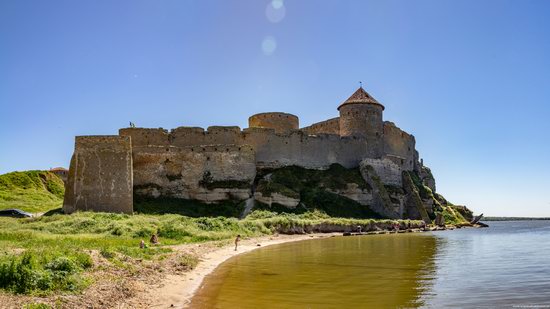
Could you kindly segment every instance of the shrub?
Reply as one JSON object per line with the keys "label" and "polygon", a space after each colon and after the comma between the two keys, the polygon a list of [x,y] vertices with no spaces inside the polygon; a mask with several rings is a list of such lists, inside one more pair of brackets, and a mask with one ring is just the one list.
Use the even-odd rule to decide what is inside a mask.
{"label": "shrub", "polygon": [[50,270],[54,272],[64,272],[68,274],[75,272],[77,269],[77,265],[71,260],[66,257],[59,257],[55,259],[46,264],[44,268]]}
{"label": "shrub", "polygon": [[111,259],[115,257],[115,252],[109,248],[105,248],[105,247],[100,250],[100,255],[107,259]]}
{"label": "shrub", "polygon": [[197,265],[199,261],[199,260],[196,256],[189,254],[184,254],[178,257],[178,265],[182,267],[183,267],[184,270],[190,270],[194,269]]}

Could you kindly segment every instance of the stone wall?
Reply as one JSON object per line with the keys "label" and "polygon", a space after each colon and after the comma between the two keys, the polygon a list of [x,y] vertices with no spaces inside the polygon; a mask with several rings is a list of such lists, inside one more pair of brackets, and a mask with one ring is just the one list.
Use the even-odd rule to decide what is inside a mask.
{"label": "stone wall", "polygon": [[337,135],[321,134],[314,136],[309,136],[305,133],[301,131],[293,131],[285,135],[275,134],[255,129],[253,130],[245,130],[242,138],[256,150],[256,162],[259,167],[279,167],[293,165],[316,169],[321,168],[325,168],[334,163],[338,163],[349,168],[358,166],[360,159],[366,156],[367,152],[367,145],[364,139],[350,137],[343,138]]}
{"label": "stone wall", "polygon": [[336,117],[331,119],[313,124],[307,127],[300,129],[309,135],[322,134],[322,133],[327,134],[334,134],[339,135],[340,133],[339,121],[339,117]]}
{"label": "stone wall", "polygon": [[126,136],[77,136],[75,144],[75,149],[71,161],[63,207],[64,213],[71,213],[75,211],[99,211],[129,213],[133,213],[133,171],[131,138]]}
{"label": "stone wall", "polygon": [[388,158],[380,159],[375,159],[367,158],[362,161],[360,165],[369,165],[373,167],[376,173],[384,184],[393,185],[401,187],[402,185],[402,170],[400,166]]}
{"label": "stone wall", "polygon": [[[256,164],[260,167],[278,167],[290,165],[297,165],[309,168],[325,168],[334,163],[338,163],[346,167],[357,167],[361,159],[367,156],[368,152],[366,139],[358,137],[342,137],[332,134],[318,134],[313,137],[300,130],[292,130],[284,134],[276,133],[275,129],[261,128],[248,128],[240,131],[238,127],[209,127],[207,131],[201,128],[187,127],[179,127],[169,133],[163,129],[126,128],[119,131],[122,136],[131,136],[133,143],[135,147],[149,146],[199,147],[203,145],[222,145],[251,146],[255,152]],[[159,144],[148,143],[152,141],[159,141]]]}
{"label": "stone wall", "polygon": [[211,145],[207,146],[185,147],[163,146],[140,146],[134,147],[133,155],[134,167],[134,183],[136,194],[151,197],[168,197],[200,200],[206,202],[213,202],[230,199],[237,199],[242,200],[250,197],[252,184],[256,174],[256,169],[254,151],[251,146],[243,145],[239,146],[233,145]]}
{"label": "stone wall", "polygon": [[250,117],[249,118],[249,127],[254,128],[265,128],[274,129],[278,133],[283,133],[287,132],[291,130],[297,130],[299,127],[299,120],[297,116],[290,114],[286,113],[274,112],[264,113],[256,114]]}
{"label": "stone wall", "polygon": [[393,161],[397,164],[400,165],[403,170],[413,170],[417,164],[418,159],[418,155],[415,149],[415,140],[414,136],[409,134],[397,127],[394,123],[386,121],[384,124],[384,152],[385,156]]}

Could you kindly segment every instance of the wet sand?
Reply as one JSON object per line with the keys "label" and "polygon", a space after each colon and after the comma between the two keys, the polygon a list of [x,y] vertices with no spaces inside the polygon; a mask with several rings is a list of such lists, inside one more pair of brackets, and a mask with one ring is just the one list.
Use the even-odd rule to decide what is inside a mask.
{"label": "wet sand", "polygon": [[151,308],[185,308],[190,302],[193,296],[201,285],[205,277],[212,272],[222,263],[231,257],[263,247],[284,243],[310,239],[331,237],[343,235],[340,233],[323,233],[321,234],[310,234],[288,235],[269,236],[249,239],[243,239],[240,243],[236,252],[234,249],[234,244],[229,244],[218,248],[214,248],[210,246],[189,245],[175,246],[174,249],[178,251],[185,251],[193,247],[194,251],[198,253],[200,261],[196,268],[181,275],[168,274],[157,287],[149,291],[149,296],[152,300]]}

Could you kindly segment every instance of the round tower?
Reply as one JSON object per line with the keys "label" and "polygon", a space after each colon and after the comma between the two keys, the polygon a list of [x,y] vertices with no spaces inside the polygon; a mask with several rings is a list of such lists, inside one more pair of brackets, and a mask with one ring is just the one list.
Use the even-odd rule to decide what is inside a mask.
{"label": "round tower", "polygon": [[274,129],[278,133],[284,133],[294,129],[299,129],[299,120],[297,116],[291,114],[278,112],[270,112],[268,113],[261,113],[253,115],[249,118],[249,127],[252,128],[254,127]]}
{"label": "round tower", "polygon": [[361,87],[356,92],[337,108],[340,114],[340,136],[353,136],[366,138],[367,142],[367,147],[373,158],[381,157],[383,153],[383,114],[384,106],[376,100]]}

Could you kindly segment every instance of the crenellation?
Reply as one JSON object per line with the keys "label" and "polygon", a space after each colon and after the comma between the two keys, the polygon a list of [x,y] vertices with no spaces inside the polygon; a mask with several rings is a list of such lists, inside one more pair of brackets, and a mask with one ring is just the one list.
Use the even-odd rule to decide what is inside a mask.
{"label": "crenellation", "polygon": [[119,130],[119,136],[130,136],[132,139],[132,144],[137,146],[144,145],[170,145],[170,140],[168,131],[162,128],[123,128]]}

